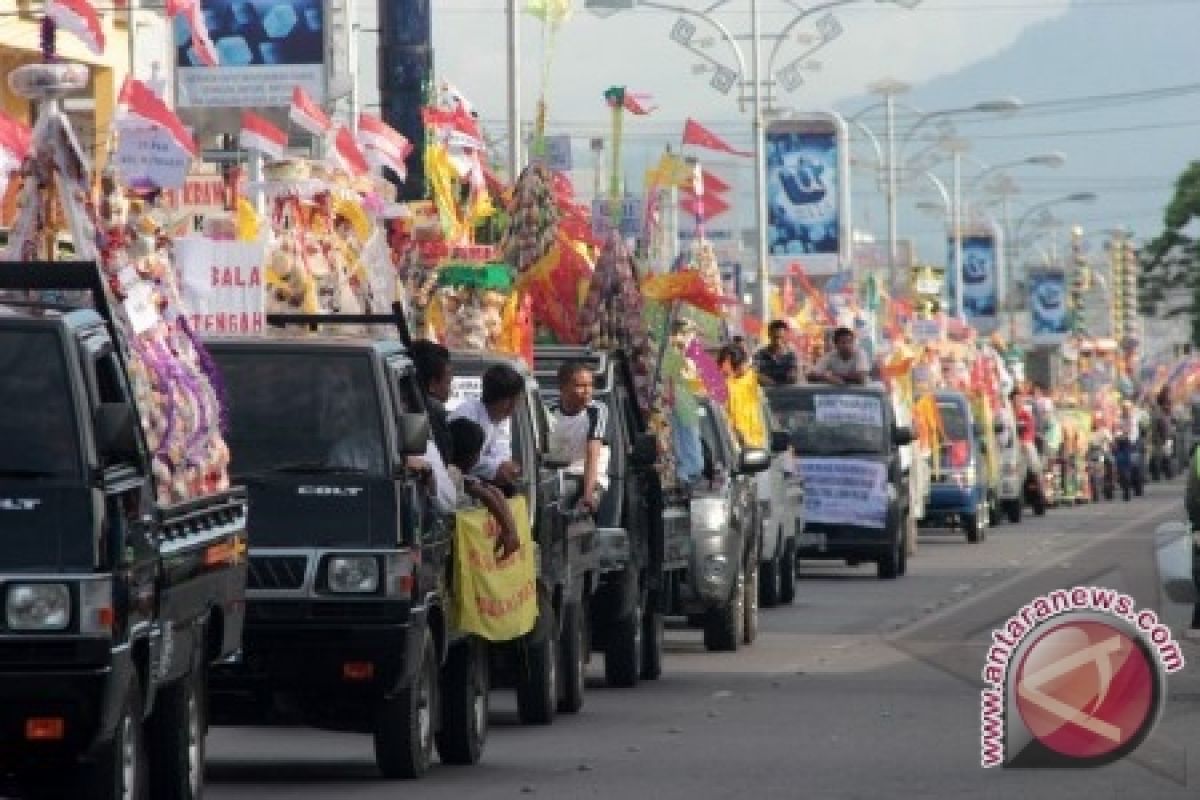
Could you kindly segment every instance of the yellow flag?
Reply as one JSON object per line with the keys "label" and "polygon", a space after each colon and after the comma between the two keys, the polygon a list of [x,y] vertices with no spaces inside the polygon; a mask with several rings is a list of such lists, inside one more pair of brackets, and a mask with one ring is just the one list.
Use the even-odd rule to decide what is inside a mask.
{"label": "yellow flag", "polygon": [[490,641],[509,641],[528,633],[535,626],[538,610],[537,606],[535,550],[530,531],[529,518],[524,497],[519,496],[508,501],[517,524],[520,546],[518,551],[503,561],[496,561],[495,552],[498,524],[484,508],[461,511],[455,515],[453,624],[460,630],[478,635]]}

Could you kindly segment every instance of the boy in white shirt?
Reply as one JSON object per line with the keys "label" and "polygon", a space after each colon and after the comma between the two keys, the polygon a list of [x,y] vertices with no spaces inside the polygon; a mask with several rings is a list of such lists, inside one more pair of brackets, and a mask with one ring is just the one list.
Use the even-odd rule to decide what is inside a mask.
{"label": "boy in white shirt", "polygon": [[582,486],[578,505],[584,511],[595,513],[599,507],[599,495],[607,489],[609,452],[606,443],[608,420],[608,408],[594,400],[594,380],[590,366],[586,362],[572,361],[564,364],[558,371],[559,399],[551,408],[550,452],[553,457],[568,464],[567,473],[581,476]]}
{"label": "boy in white shirt", "polygon": [[471,474],[478,465],[485,441],[485,433],[480,425],[468,419],[456,418],[448,423],[448,436],[452,450],[452,457],[448,467],[449,479],[456,492],[456,503],[457,507],[468,506],[477,501],[486,508],[499,525],[500,531],[497,542],[497,559],[502,560],[518,550],[520,545],[515,522],[506,499],[500,490]]}

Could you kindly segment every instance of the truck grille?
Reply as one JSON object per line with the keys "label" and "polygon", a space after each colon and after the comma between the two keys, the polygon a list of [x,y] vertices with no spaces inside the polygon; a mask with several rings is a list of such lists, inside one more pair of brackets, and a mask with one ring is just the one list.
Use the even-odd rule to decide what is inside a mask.
{"label": "truck grille", "polygon": [[306,556],[270,556],[254,555],[250,557],[247,581],[247,590],[297,590],[303,587],[308,560]]}

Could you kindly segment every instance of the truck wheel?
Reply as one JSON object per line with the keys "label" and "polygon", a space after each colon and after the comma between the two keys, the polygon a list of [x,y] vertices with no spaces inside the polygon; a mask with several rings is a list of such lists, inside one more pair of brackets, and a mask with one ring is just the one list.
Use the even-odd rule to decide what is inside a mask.
{"label": "truck wheel", "polygon": [[159,691],[147,729],[147,745],[151,793],[154,800],[198,800],[203,795],[204,783],[206,708],[207,693],[205,683],[206,666],[202,656],[189,673],[174,684]]}
{"label": "truck wheel", "polygon": [[789,605],[794,602],[796,594],[796,540],[791,538],[786,543],[780,567],[781,586],[780,597],[781,603]]}
{"label": "truck wheel", "polygon": [[885,580],[890,580],[899,577],[901,566],[901,552],[904,548],[903,542],[895,541],[891,546],[886,554],[877,561],[877,578]]}
{"label": "truck wheel", "polygon": [[775,607],[780,602],[780,583],[782,579],[781,561],[782,555],[778,555],[772,560],[760,562],[758,579],[759,589],[758,600],[762,607]]}
{"label": "truck wheel", "polygon": [[80,775],[79,797],[89,797],[98,800],[147,800],[150,796],[148,789],[148,774],[143,725],[140,681],[135,676],[129,683],[123,708],[112,740],[99,747],[94,762],[85,766]]}
{"label": "truck wheel", "polygon": [[981,542],[983,538],[983,534],[978,513],[965,514],[960,517],[960,521],[968,542],[971,543],[977,543]]}
{"label": "truck wheel", "polygon": [[751,644],[756,640],[759,628],[759,614],[760,580],[759,563],[752,563],[751,572],[745,584],[745,598],[743,603],[745,618],[743,626],[743,635],[742,639],[745,644]]}
{"label": "truck wheel", "polygon": [[1005,501],[1005,510],[1008,521],[1013,524],[1019,524],[1022,518],[1023,507],[1020,499]]}
{"label": "truck wheel", "polygon": [[451,646],[443,673],[441,697],[440,729],[435,736],[437,750],[443,764],[470,765],[478,762],[483,752],[488,732],[489,700],[490,686],[486,645],[473,637]]}
{"label": "truck wheel", "polygon": [[642,654],[641,677],[646,680],[656,680],[661,676],[665,639],[664,622],[662,613],[655,595],[651,593],[648,597],[642,620],[643,631],[642,638]]}
{"label": "truck wheel", "polygon": [[717,652],[735,652],[742,640],[745,620],[744,606],[746,593],[745,589],[746,581],[744,569],[740,567],[728,603],[720,608],[710,610],[706,617],[704,627],[704,645],[707,650]]}
{"label": "truck wheel", "polygon": [[539,624],[535,630],[526,636],[521,648],[523,652],[522,673],[517,680],[517,697],[518,717],[523,724],[549,725],[554,719],[558,694],[558,639],[555,634],[554,613],[552,606],[547,602],[538,612],[545,617],[545,624]]}
{"label": "truck wheel", "polygon": [[569,604],[565,607],[559,652],[560,657],[558,711],[565,713],[576,713],[583,707],[587,653],[585,622],[585,616],[579,604]]}
{"label": "truck wheel", "polygon": [[645,624],[640,590],[636,590],[636,599],[630,612],[613,623],[607,632],[604,664],[606,681],[611,687],[630,688],[636,686],[641,673],[644,658],[645,638]]}
{"label": "truck wheel", "polygon": [[421,777],[429,768],[434,744],[434,723],[437,706],[437,666],[432,635],[426,630],[420,655],[420,664],[412,685],[405,687],[392,696],[382,698],[378,704],[374,726],[374,745],[376,762],[384,777],[390,779],[413,779]]}
{"label": "truck wheel", "polygon": [[1001,524],[1003,518],[999,507],[999,503],[996,497],[989,494],[986,506],[989,527],[995,527]]}

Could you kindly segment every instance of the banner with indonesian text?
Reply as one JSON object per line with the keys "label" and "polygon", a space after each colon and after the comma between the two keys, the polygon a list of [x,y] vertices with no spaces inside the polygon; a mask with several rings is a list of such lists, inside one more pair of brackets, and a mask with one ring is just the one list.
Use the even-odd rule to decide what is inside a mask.
{"label": "banner with indonesian text", "polygon": [[475,634],[490,641],[509,641],[533,630],[538,613],[536,583],[535,549],[531,536],[528,511],[523,496],[508,500],[516,523],[521,546],[516,553],[499,562],[495,555],[499,525],[488,512],[482,508],[456,512],[455,527],[453,587],[453,625],[462,631]]}

